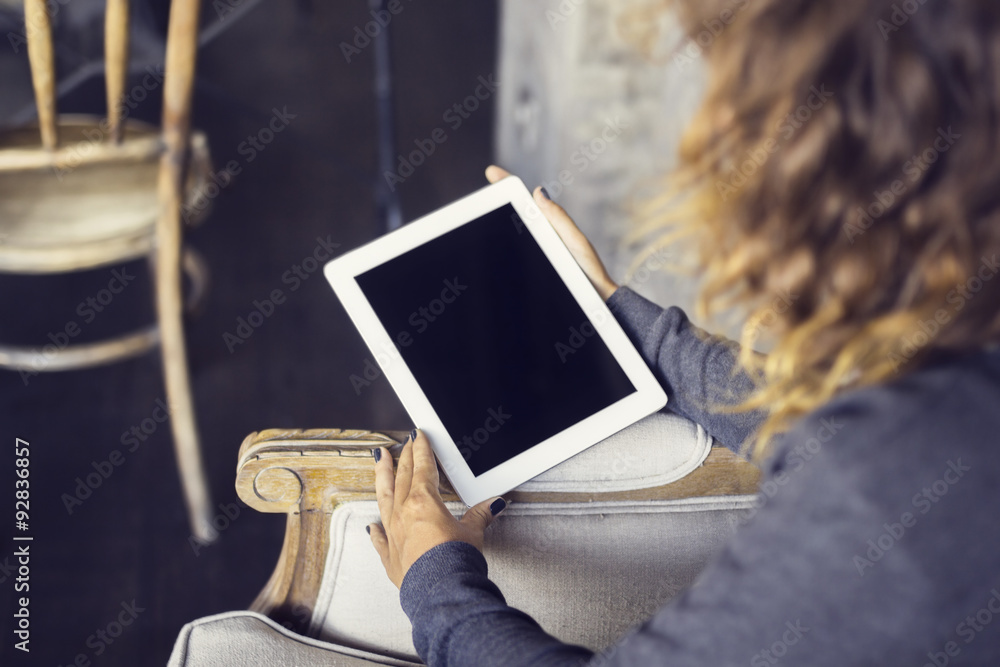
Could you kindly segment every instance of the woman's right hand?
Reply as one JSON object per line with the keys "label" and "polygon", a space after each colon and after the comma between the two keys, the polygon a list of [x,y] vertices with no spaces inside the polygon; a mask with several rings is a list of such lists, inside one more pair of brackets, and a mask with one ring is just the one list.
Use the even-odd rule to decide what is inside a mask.
{"label": "woman's right hand", "polygon": [[[532,196],[542,212],[552,225],[595,288],[605,302],[619,287],[611,278],[593,247],[564,209],[546,196],[541,187],[536,187]],[[494,183],[510,175],[507,171],[492,164],[486,170],[486,178],[490,183]]]}

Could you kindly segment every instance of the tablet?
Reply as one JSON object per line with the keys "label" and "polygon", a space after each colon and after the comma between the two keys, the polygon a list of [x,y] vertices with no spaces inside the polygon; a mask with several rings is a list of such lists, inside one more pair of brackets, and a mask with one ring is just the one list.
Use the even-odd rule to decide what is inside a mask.
{"label": "tablet", "polygon": [[510,176],[327,263],[324,273],[416,426],[426,434],[446,476],[468,506],[502,494],[665,406],[666,394],[520,180]]}

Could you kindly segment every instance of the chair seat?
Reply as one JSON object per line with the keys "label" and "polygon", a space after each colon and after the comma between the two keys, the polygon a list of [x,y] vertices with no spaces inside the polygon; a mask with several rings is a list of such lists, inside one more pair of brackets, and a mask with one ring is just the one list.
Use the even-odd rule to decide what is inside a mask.
{"label": "chair seat", "polygon": [[[67,117],[60,124],[60,148],[53,152],[28,145],[29,139],[37,144],[37,131],[29,128],[0,134],[0,273],[46,273],[91,268],[145,256],[151,252],[160,208],[158,193],[159,158],[162,148],[157,128],[133,121],[128,123],[122,145],[109,144],[96,118]],[[208,159],[204,135],[192,135],[193,164],[187,190],[191,193],[203,180]]]}

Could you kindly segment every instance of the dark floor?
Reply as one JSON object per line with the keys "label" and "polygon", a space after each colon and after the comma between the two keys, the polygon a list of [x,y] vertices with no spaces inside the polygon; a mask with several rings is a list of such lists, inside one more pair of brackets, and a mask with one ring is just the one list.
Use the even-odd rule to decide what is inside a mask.
{"label": "dark floor", "polygon": [[[348,427],[411,428],[403,409],[384,379],[356,395],[348,376],[360,370],[368,351],[318,271],[294,289],[282,276],[314,251],[321,236],[347,250],[382,233],[374,208],[375,136],[372,47],[346,62],[339,45],[370,18],[365,2],[263,2],[201,51],[194,123],[208,133],[217,169],[234,159],[243,167],[235,183],[223,189],[207,222],[186,237],[207,259],[214,279],[205,309],[187,322],[194,396],[215,505],[235,504],[234,477],[237,450],[245,434],[266,427]],[[151,416],[163,392],[158,354],[93,370],[29,376],[0,371],[0,435],[7,451],[0,459],[4,488],[13,490],[14,438],[31,442],[31,654],[15,651],[10,631],[16,573],[10,537],[0,544],[0,657],[2,665],[164,665],[180,626],[200,616],[247,607],[267,579],[279,553],[284,519],[243,508],[214,544],[195,551],[191,545],[168,428],[163,425],[130,452],[122,434]],[[406,3],[393,22],[399,151],[444,125],[443,112],[475,90],[477,77],[495,72],[496,2]],[[111,268],[57,278],[0,278],[0,340],[40,346],[70,321],[79,322],[85,338],[120,330],[151,317],[149,281],[142,263],[124,267],[136,280],[89,323],[78,314],[77,305],[106,285]],[[457,129],[399,189],[408,220],[483,185],[482,170],[491,158],[493,107],[488,103]],[[222,336],[276,287],[289,296],[247,341],[230,352]],[[287,128],[251,161],[240,143],[270,122],[274,109],[294,114]],[[69,514],[64,499],[117,449],[125,460]],[[123,607],[134,607],[137,617],[115,638]],[[136,115],[156,115],[155,95]]]}

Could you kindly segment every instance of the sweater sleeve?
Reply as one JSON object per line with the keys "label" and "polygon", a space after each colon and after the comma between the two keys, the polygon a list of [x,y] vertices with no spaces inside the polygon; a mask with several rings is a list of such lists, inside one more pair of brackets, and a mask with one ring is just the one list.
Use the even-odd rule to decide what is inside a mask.
{"label": "sweater sleeve", "polygon": [[661,383],[668,396],[667,409],[702,425],[709,434],[729,449],[736,451],[760,425],[765,415],[762,411],[744,412],[720,412],[717,408],[737,405],[753,391],[753,381],[737,365],[738,344],[728,339],[711,335],[690,323],[684,312],[676,306],[664,309],[645,299],[626,287],[621,287],[607,301],[609,308]]}
{"label": "sweater sleeve", "polygon": [[507,605],[501,592],[488,577],[487,563],[481,552],[470,544],[455,541],[441,544],[424,554],[407,572],[400,590],[401,606],[413,624],[413,641],[418,653],[428,665],[458,667],[500,665],[511,667],[522,665],[543,665],[557,667],[587,664],[593,654],[584,648],[563,643],[544,632],[530,616]]}

